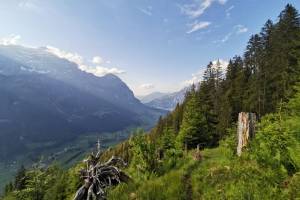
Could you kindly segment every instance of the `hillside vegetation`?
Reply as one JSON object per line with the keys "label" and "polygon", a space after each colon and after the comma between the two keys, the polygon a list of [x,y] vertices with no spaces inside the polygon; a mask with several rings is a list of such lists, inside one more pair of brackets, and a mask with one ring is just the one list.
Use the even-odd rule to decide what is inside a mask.
{"label": "hillside vegetation", "polygon": [[[236,56],[230,60],[227,71],[224,75],[219,64],[215,65],[209,63],[199,87],[193,87],[186,95],[185,101],[166,117],[160,118],[156,126],[146,135],[140,129],[128,140],[104,152],[102,156],[103,161],[113,155],[122,157],[129,162],[129,167],[124,171],[132,177],[132,183],[122,184],[107,191],[107,199],[145,199],[149,200],[184,199],[300,199],[300,87],[299,83],[300,75],[300,21],[298,11],[291,5],[287,5],[276,22],[268,20],[260,33],[252,36],[242,57]],[[71,199],[81,182],[77,174],[81,164],[65,172],[54,167],[46,169],[20,170],[14,182],[6,187],[5,200],[14,199],[47,199]],[[236,126],[237,116],[240,111],[256,113],[259,119],[256,135],[248,147],[244,149],[241,157],[236,157]],[[201,149],[200,154],[195,148],[200,145]]]}

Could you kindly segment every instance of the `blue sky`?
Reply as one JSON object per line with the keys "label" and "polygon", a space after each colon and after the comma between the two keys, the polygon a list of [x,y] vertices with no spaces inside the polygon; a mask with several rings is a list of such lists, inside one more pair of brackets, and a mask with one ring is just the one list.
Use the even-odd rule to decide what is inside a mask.
{"label": "blue sky", "polygon": [[294,0],[151,0],[58,0],[0,0],[0,22],[1,26],[0,33],[1,40],[34,47],[47,46],[56,53],[70,58],[80,62],[82,69],[99,75],[104,73],[111,72],[119,75],[137,95],[143,95],[155,91],[169,92],[179,90],[190,80],[198,80],[204,67],[212,60],[221,59],[224,63],[232,57],[243,52],[250,35],[258,32],[267,19],[276,20],[280,12],[288,2],[300,10],[300,0]]}

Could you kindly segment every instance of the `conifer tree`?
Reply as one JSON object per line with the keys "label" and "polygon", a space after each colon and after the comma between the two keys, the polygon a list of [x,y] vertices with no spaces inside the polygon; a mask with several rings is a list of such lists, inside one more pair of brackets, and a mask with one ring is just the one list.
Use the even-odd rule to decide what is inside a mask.
{"label": "conifer tree", "polygon": [[26,170],[24,166],[22,165],[18,171],[15,177],[14,189],[15,188],[17,190],[21,190],[25,188],[26,186]]}
{"label": "conifer tree", "polygon": [[201,109],[201,103],[197,97],[195,87],[194,85],[189,93],[189,99],[186,104],[184,109],[182,125],[181,124],[181,129],[178,136],[177,137],[177,141],[180,147],[184,147],[186,144],[188,148],[194,148],[200,143],[207,143],[210,141],[211,137],[208,133],[208,129],[205,117],[202,110]]}

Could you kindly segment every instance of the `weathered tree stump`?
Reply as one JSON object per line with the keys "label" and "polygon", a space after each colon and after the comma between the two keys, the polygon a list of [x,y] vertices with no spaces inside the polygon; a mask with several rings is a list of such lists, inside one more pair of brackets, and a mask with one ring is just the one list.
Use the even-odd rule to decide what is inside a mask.
{"label": "weathered tree stump", "polygon": [[130,182],[130,177],[128,176],[117,167],[120,166],[127,166],[123,159],[112,156],[111,159],[104,163],[100,162],[101,151],[100,148],[100,142],[98,139],[98,143],[97,147],[98,151],[96,155],[92,152],[88,158],[88,159],[84,160],[86,167],[85,169],[81,169],[80,174],[81,177],[84,181],[83,185],[77,191],[75,195],[74,200],[106,200],[106,189],[112,186],[117,185],[122,182]]}
{"label": "weathered tree stump", "polygon": [[198,144],[197,147],[196,151],[192,154],[193,158],[193,160],[197,161],[201,161],[202,159],[202,155],[200,151],[200,144]]}
{"label": "weathered tree stump", "polygon": [[250,139],[254,137],[255,135],[256,113],[252,113],[240,112],[238,118],[238,125],[237,134],[238,138],[237,155],[240,156],[241,156],[243,148],[245,148],[248,144]]}

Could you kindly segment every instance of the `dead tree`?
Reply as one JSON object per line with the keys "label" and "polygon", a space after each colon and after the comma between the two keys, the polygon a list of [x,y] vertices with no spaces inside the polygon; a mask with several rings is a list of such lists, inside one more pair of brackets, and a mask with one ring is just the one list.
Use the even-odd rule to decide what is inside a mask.
{"label": "dead tree", "polygon": [[92,152],[88,159],[84,160],[86,167],[85,169],[81,169],[80,174],[81,178],[84,180],[84,184],[78,189],[75,195],[74,200],[105,200],[105,190],[109,187],[116,185],[122,182],[127,182],[131,179],[117,167],[121,166],[125,166],[127,165],[121,158],[113,157],[104,163],[100,163],[100,154],[101,156],[100,147],[100,143],[98,140],[98,151],[95,156]]}
{"label": "dead tree", "polygon": [[255,113],[251,113],[241,112],[238,117],[238,125],[237,134],[238,138],[237,155],[240,156],[241,156],[242,151],[248,144],[250,139],[254,137],[255,133],[256,114]]}

